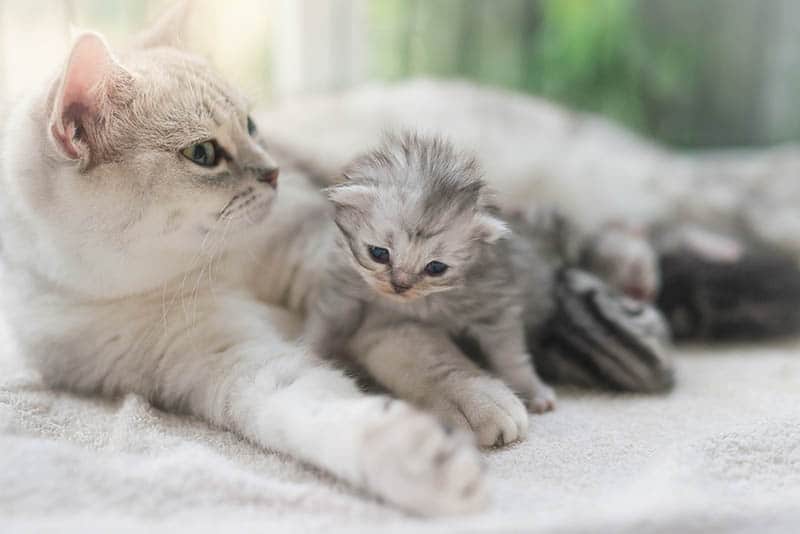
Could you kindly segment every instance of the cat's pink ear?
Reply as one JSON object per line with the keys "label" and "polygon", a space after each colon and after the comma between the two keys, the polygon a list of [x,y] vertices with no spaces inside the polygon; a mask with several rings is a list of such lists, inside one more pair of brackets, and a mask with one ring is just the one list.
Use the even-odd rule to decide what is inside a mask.
{"label": "cat's pink ear", "polygon": [[180,48],[181,44],[191,12],[191,0],[179,0],[163,13],[150,28],[138,35],[134,42],[134,46],[141,48],[170,47]]}
{"label": "cat's pink ear", "polygon": [[480,214],[477,220],[476,235],[478,239],[486,243],[493,243],[500,239],[508,236],[511,232],[505,222],[497,218],[487,214]]}
{"label": "cat's pink ear", "polygon": [[69,159],[81,159],[88,147],[82,135],[81,129],[85,121],[97,115],[108,102],[111,92],[119,89],[118,85],[123,73],[127,75],[123,68],[116,62],[102,37],[94,33],[84,33],[78,37],[73,47],[59,83],[50,118],[50,131],[57,147]]}
{"label": "cat's pink ear", "polygon": [[347,184],[332,187],[327,190],[330,201],[339,209],[351,209],[364,210],[372,201],[374,197],[374,192],[371,187],[361,184]]}

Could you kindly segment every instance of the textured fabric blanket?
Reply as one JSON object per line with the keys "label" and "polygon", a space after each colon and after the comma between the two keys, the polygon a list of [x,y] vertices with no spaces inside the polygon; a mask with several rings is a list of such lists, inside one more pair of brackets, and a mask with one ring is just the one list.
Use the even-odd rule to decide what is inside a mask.
{"label": "textured fabric blanket", "polygon": [[[424,520],[405,515],[287,457],[260,449],[235,436],[194,419],[163,413],[135,395],[106,401],[46,389],[35,373],[25,368],[5,331],[0,328],[0,533],[32,531],[41,532],[326,532],[346,531],[415,533],[438,532],[629,532],[800,531],[800,344],[720,349],[683,349],[677,356],[677,388],[666,396],[623,396],[562,390],[556,412],[532,418],[527,442],[485,453],[494,499],[489,511],[467,518]],[[610,161],[608,175],[621,179],[646,175],[665,161],[662,152],[618,132],[611,150],[596,145],[591,134],[597,122],[579,123],[557,113],[544,113],[545,123],[564,124],[563,135],[551,135],[545,128],[525,152],[501,142],[497,148],[499,175],[516,178],[512,168],[530,160],[535,169],[579,176],[582,162]],[[294,148],[315,141],[290,128],[286,117],[263,123]],[[610,210],[626,199],[606,198],[601,191],[591,201]],[[323,153],[330,168],[336,168],[346,151],[330,149]],[[331,139],[342,134],[341,123],[326,114]],[[641,158],[604,158],[605,153],[630,153],[636,149]],[[569,159],[558,150],[566,146],[577,147]],[[653,212],[651,204],[634,203],[644,214]],[[301,116],[314,118],[315,108],[303,107]],[[477,133],[488,136],[493,130],[488,126]],[[560,166],[545,166],[551,160]]]}
{"label": "textured fabric blanket", "polygon": [[302,532],[511,532],[534,531],[578,532],[598,530],[624,532],[798,531],[800,524],[800,349],[795,345],[717,350],[682,350],[678,358],[678,389],[663,397],[622,396],[561,390],[557,412],[532,418],[529,440],[505,449],[485,452],[495,501],[487,512],[473,517],[426,520],[405,516],[285,456],[261,450],[237,437],[194,419],[163,413],[135,395],[108,401],[47,390],[20,362],[5,334],[0,339],[0,532],[213,532],[217,531]]}

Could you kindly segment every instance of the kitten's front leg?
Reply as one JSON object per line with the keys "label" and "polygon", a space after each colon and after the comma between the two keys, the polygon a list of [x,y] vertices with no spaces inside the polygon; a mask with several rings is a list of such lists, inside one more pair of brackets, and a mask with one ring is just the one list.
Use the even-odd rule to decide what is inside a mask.
{"label": "kitten's front leg", "polygon": [[348,341],[358,327],[363,317],[362,303],[357,299],[341,293],[335,279],[329,279],[316,297],[312,299],[307,312],[304,334],[304,338],[315,354],[325,357],[333,358],[339,356],[345,349]]}
{"label": "kitten's front leg", "polygon": [[491,323],[476,325],[470,331],[476,338],[492,370],[510,387],[524,399],[530,411],[534,413],[543,413],[554,409],[556,398],[554,390],[542,381],[536,372],[533,357],[527,350],[522,322],[512,315],[513,309],[504,316],[493,318]]}
{"label": "kitten's front leg", "polygon": [[384,397],[363,395],[349,378],[307,354],[299,345],[286,341],[274,325],[281,321],[271,316],[269,308],[253,303],[239,302],[216,310],[191,325],[178,325],[179,338],[169,337],[169,346],[157,350],[161,356],[154,370],[152,396],[164,407],[191,412],[215,424],[239,433],[267,449],[281,452],[322,468],[407,510],[426,515],[460,513],[480,509],[486,501],[481,462],[476,450],[466,441],[447,433],[438,421],[403,402]]}
{"label": "kitten's front leg", "polygon": [[528,418],[524,405],[506,385],[482,370],[463,354],[445,333],[413,322],[380,327],[366,323],[351,340],[349,353],[366,369],[375,380],[395,394],[433,412],[448,424],[473,431],[479,444],[485,447],[510,443],[527,436]]}

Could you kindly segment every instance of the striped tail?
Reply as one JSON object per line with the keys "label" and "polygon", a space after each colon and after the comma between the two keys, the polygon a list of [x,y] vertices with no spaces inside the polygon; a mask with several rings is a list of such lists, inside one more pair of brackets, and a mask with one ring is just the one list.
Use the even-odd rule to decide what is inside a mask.
{"label": "striped tail", "polygon": [[657,304],[668,319],[676,340],[735,341],[739,340],[754,341],[797,335],[800,331],[800,272],[794,258],[771,251],[751,250],[735,261],[715,261],[688,250],[662,253],[660,261],[662,287]]}
{"label": "striped tail", "polygon": [[573,269],[562,269],[557,276],[555,290],[556,312],[549,323],[532,345],[541,347],[536,353],[537,370],[547,381],[620,391],[653,393],[669,390],[673,385],[673,363],[670,351],[669,330],[661,314],[653,307],[617,294],[596,277],[584,271]]}

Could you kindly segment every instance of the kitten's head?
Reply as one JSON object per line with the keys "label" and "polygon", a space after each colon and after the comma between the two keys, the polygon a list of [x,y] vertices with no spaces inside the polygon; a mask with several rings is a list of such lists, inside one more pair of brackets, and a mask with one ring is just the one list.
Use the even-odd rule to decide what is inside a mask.
{"label": "kitten's head", "polygon": [[[177,28],[186,17],[187,2],[168,13],[130,49],[118,56],[112,53],[101,36],[87,32],[78,37],[58,77],[8,133],[9,172],[19,212],[34,221],[37,243],[50,241],[49,249],[60,249],[68,256],[51,261],[115,268],[125,264],[132,279],[137,269],[148,270],[155,254],[163,257],[162,270],[187,268],[178,257],[196,257],[212,236],[225,233],[228,240],[245,235],[264,219],[275,196],[278,171],[255,127],[243,98],[202,59],[175,47]],[[135,265],[135,257],[148,258],[139,265]]]}
{"label": "kitten's head", "polygon": [[508,230],[504,223],[493,216],[487,191],[474,158],[457,152],[451,145],[441,139],[406,134],[388,137],[382,147],[356,160],[345,172],[348,181],[329,190],[329,195],[335,207],[335,221],[342,233],[340,242],[355,268],[368,284],[380,293],[398,300],[409,300],[463,286],[466,275],[485,247],[507,234]]}

